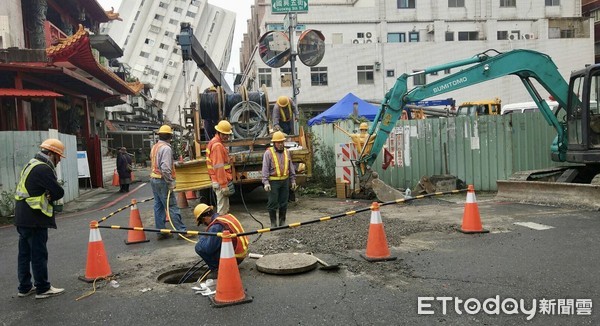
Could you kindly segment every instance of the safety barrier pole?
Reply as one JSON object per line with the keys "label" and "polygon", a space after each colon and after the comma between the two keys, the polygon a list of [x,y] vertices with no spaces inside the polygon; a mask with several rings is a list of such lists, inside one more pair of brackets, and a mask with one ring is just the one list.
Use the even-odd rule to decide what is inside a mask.
{"label": "safety barrier pole", "polygon": [[[106,220],[120,212],[131,207],[133,204],[131,203],[127,205],[121,208],[120,208],[104,217],[103,217],[97,222],[100,223],[101,223]],[[141,203],[152,200],[154,200],[153,196],[152,198],[148,198],[140,201],[137,201],[138,204]]]}

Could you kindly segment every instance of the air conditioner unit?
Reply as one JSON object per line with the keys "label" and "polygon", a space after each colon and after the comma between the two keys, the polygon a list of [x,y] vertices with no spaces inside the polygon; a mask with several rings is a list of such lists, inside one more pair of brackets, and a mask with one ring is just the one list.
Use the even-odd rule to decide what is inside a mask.
{"label": "air conditioner unit", "polygon": [[372,33],[370,32],[366,32],[365,34],[366,38],[371,38],[372,37]]}
{"label": "air conditioner unit", "polygon": [[427,33],[433,33],[434,31],[434,25],[432,24],[428,24],[427,27]]}
{"label": "air conditioner unit", "polygon": [[527,40],[531,40],[535,39],[535,35],[532,33],[524,33],[522,37]]}
{"label": "air conditioner unit", "polygon": [[366,38],[365,43],[372,43],[372,40],[371,39],[367,39]]}
{"label": "air conditioner unit", "polygon": [[353,39],[352,43],[355,44],[359,44],[360,42],[360,40],[358,39]]}
{"label": "air conditioner unit", "polygon": [[518,35],[513,33],[514,34],[510,34],[508,37],[508,39],[512,41],[512,40],[516,40],[518,39]]}

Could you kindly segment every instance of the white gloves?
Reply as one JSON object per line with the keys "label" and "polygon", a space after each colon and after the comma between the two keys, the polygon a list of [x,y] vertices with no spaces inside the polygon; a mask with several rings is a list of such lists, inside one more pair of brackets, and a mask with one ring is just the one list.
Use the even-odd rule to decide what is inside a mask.
{"label": "white gloves", "polygon": [[223,188],[221,190],[224,197],[229,197],[231,193],[230,192],[229,188],[227,187]]}
{"label": "white gloves", "polygon": [[291,190],[294,191],[297,189],[297,184],[294,182],[292,182],[291,185]]}
{"label": "white gloves", "polygon": [[213,182],[212,185],[213,190],[216,191],[220,189],[220,184],[216,182]]}
{"label": "white gloves", "polygon": [[264,189],[266,192],[270,192],[271,191],[271,187],[270,184],[266,184],[265,186],[264,184]]}

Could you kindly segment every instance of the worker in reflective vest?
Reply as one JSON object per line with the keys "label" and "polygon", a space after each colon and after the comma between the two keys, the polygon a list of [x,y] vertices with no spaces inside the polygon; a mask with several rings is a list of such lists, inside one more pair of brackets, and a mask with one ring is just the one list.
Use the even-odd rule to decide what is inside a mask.
{"label": "worker in reflective vest", "polygon": [[[159,140],[152,148],[150,156],[151,158],[151,167],[150,182],[154,197],[154,207],[155,227],[159,229],[165,229],[166,215],[166,211],[168,206],[169,215],[175,229],[181,231],[187,231],[186,227],[182,219],[179,208],[176,203],[176,195],[172,192],[175,187],[175,176],[172,149],[170,144],[173,134],[172,128],[168,125],[164,125],[159,128],[158,134]],[[159,233],[156,239],[161,240],[173,237],[173,234]]]}
{"label": "worker in reflective vest", "polygon": [[[262,182],[264,186],[264,190],[268,192],[268,200],[267,207],[271,223],[271,227],[281,226],[285,224],[290,186],[293,191],[297,188],[295,180],[296,176],[294,166],[291,161],[289,152],[284,146],[285,134],[280,131],[276,131],[272,137],[272,142],[273,146],[268,148],[263,155],[262,176]],[[279,211],[279,224],[277,224],[277,211]]]}
{"label": "worker in reflective vest", "polygon": [[277,100],[273,108],[272,117],[273,130],[278,131],[283,131],[283,133],[289,135],[294,133],[294,122],[297,118],[298,114],[298,110],[296,104],[287,96],[280,96]]}
{"label": "worker in reflective vest", "polygon": [[217,133],[209,142],[206,149],[207,167],[209,175],[211,179],[212,186],[217,198],[217,211],[219,215],[226,215],[229,211],[229,197],[234,193],[232,169],[229,160],[229,152],[223,143],[228,141],[231,134],[233,133],[231,125],[228,121],[222,120],[215,127]]}
{"label": "worker in reflective vest", "polygon": [[[27,164],[21,172],[15,195],[15,219],[14,223],[19,234],[18,261],[18,297],[23,297],[36,293],[36,299],[43,299],[63,293],[64,289],[52,287],[48,279],[48,271],[47,267],[48,257],[47,243],[48,237],[48,227],[57,229],[53,206],[53,202],[64,197],[64,191],[58,181],[55,168],[64,156],[65,148],[61,140],[51,138],[46,140],[40,145],[41,149]],[[33,273],[34,283],[32,284],[31,277]]]}
{"label": "worker in reflective vest", "polygon": [[[237,234],[245,232],[242,226],[236,217],[230,214],[220,215],[214,211],[213,206],[209,206],[205,204],[198,204],[194,210],[194,215],[198,226],[201,224],[207,225],[206,232],[217,233],[223,232],[227,230],[232,234]],[[196,253],[201,256],[212,273],[208,278],[216,278],[216,272],[218,268],[220,257],[222,239],[216,236],[201,236],[195,247]],[[234,250],[234,255],[239,265],[247,256],[249,241],[247,236],[232,237],[232,243]]]}

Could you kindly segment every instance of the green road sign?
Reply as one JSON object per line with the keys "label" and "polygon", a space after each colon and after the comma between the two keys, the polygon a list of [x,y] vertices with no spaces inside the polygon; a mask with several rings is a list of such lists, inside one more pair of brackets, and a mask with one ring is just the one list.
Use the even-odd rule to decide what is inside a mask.
{"label": "green road sign", "polygon": [[308,12],[308,0],[272,0],[272,14],[286,14],[290,12]]}

